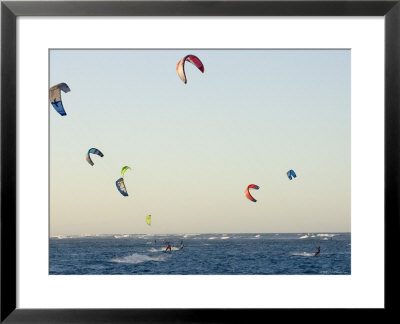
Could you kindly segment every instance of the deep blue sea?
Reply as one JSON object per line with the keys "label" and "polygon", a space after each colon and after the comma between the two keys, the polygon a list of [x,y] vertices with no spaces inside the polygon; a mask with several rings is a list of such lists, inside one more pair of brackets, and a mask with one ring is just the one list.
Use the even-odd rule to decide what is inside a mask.
{"label": "deep blue sea", "polygon": [[[217,275],[286,274],[304,274],[308,275],[319,274],[336,275],[351,274],[351,233],[327,233],[265,234],[261,233],[227,234],[196,234],[152,235],[148,234],[79,236],[59,236],[50,238],[50,274],[70,275],[99,274],[109,275],[113,274],[138,275],[144,274],[167,275],[201,275],[208,274]],[[172,250],[165,252],[166,242],[170,242]],[[314,256],[316,246],[320,246],[320,255]],[[184,247],[179,250],[181,240]]]}

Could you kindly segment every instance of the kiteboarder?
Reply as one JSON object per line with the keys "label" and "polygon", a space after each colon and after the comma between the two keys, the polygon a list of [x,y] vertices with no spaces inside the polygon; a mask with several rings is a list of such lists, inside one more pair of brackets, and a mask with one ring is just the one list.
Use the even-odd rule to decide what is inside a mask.
{"label": "kiteboarder", "polygon": [[171,249],[171,246],[169,242],[168,243],[167,241],[166,246],[165,252],[169,250],[169,251],[173,251]]}
{"label": "kiteboarder", "polygon": [[317,251],[315,252],[314,256],[317,256],[320,252],[320,247],[319,246],[317,247],[318,246],[315,247]]}
{"label": "kiteboarder", "polygon": [[183,242],[181,239],[180,246],[179,250],[183,249]]}

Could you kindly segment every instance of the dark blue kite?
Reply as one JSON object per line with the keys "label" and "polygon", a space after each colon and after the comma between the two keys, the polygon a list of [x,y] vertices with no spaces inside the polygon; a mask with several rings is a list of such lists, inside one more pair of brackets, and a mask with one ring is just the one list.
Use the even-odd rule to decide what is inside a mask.
{"label": "dark blue kite", "polygon": [[292,169],[287,172],[287,177],[288,175],[289,180],[292,180],[292,178],[296,178],[296,174]]}

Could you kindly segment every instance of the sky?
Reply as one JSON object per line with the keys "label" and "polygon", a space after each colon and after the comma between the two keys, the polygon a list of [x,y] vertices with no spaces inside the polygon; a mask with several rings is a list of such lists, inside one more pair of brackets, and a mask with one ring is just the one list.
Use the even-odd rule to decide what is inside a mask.
{"label": "sky", "polygon": [[[60,116],[49,103],[50,205],[50,235],[208,233],[265,233],[350,232],[350,171],[351,163],[350,50],[208,50],[190,49],[168,50],[68,50],[54,49],[49,52],[49,87],[65,81],[72,91],[61,94],[67,116]],[[189,62],[185,65],[187,84],[182,83],[176,72],[176,63],[187,54],[197,55],[204,64],[204,74]],[[116,188],[115,182],[121,175],[121,168],[126,165],[133,169],[125,172],[124,180],[129,196],[124,198]],[[86,155],[91,147],[101,150],[105,157],[91,156],[95,166],[88,165]],[[249,201],[243,193],[249,184],[257,184],[261,189],[251,191],[257,202]],[[291,182],[285,174],[291,168],[298,177]],[[152,225],[148,226],[144,218],[152,214]]]}

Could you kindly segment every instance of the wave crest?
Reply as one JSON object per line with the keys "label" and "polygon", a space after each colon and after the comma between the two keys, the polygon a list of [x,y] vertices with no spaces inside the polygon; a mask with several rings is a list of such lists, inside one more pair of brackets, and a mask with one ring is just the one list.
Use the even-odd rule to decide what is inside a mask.
{"label": "wave crest", "polygon": [[300,256],[309,257],[314,256],[315,253],[305,252],[292,252],[294,253],[290,253],[290,255],[295,256]]}
{"label": "wave crest", "polygon": [[110,260],[111,262],[122,263],[136,264],[145,262],[154,261],[158,261],[158,262],[166,260],[165,256],[151,256],[140,254],[134,253],[134,254],[121,258],[115,258]]}

